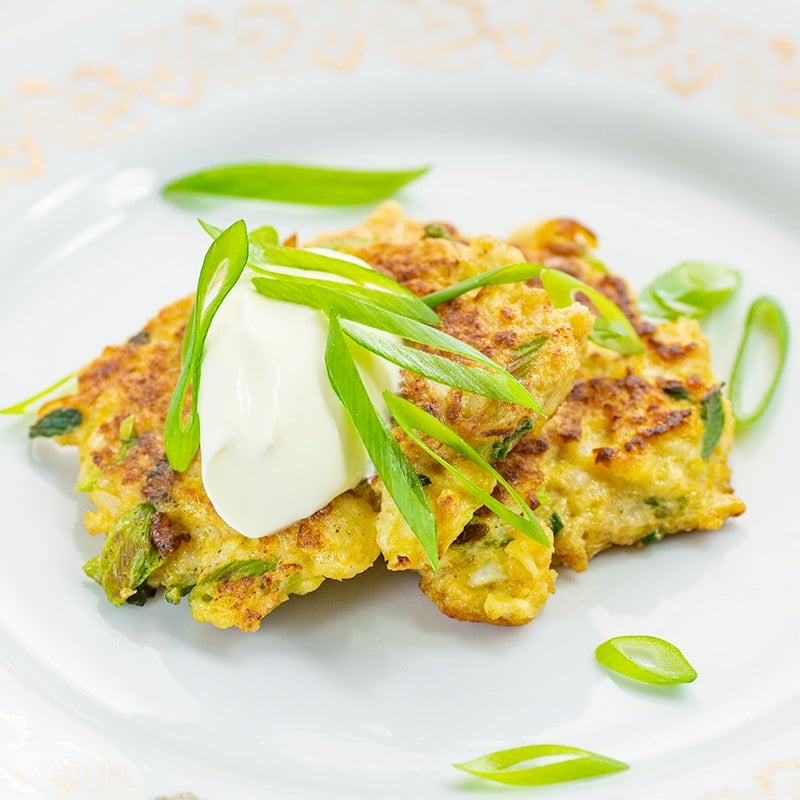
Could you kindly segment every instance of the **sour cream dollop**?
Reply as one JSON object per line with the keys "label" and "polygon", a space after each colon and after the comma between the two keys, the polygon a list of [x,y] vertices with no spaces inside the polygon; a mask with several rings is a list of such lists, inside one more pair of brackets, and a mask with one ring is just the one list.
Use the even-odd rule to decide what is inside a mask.
{"label": "sour cream dollop", "polygon": [[[354,427],[329,382],[324,361],[329,319],[320,311],[299,305],[268,299],[253,289],[251,270],[247,268],[214,317],[206,342],[198,404],[200,421],[202,479],[207,494],[220,517],[241,534],[253,538],[272,534],[324,507],[332,499],[375,472]],[[361,374],[377,409],[388,419],[389,415],[381,398],[383,390],[398,391],[400,369],[376,356],[354,351]],[[363,261],[331,251],[317,251],[365,265]],[[330,281],[336,277],[327,274],[318,276]]]}

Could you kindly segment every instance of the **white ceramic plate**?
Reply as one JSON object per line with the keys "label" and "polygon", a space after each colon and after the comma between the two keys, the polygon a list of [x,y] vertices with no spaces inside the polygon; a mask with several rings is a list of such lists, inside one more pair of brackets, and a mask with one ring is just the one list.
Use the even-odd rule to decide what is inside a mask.
{"label": "white ceramic plate", "polygon": [[[182,209],[160,200],[157,187],[170,176],[215,163],[256,159],[366,166],[435,165],[430,174],[401,194],[410,215],[450,219],[467,231],[503,234],[533,218],[566,213],[597,230],[605,260],[638,287],[679,260],[697,258],[736,264],[745,274],[742,296],[710,325],[719,376],[727,377],[747,302],[761,292],[780,296],[799,331],[800,277],[800,8],[787,3],[591,1],[493,3],[464,0],[368,3],[136,3],[127,10],[90,0],[66,6],[39,0],[0,10],[0,276],[0,406],[24,397],[132,333],[161,305],[191,290],[206,242],[192,217],[227,223],[238,217],[306,235],[352,223],[364,213],[203,201]],[[419,797],[443,800],[502,793],[457,773],[449,764],[498,748],[550,741],[584,747],[628,762],[631,770],[611,777],[539,790],[545,798],[792,798],[800,796],[800,528],[796,507],[797,414],[790,412],[800,379],[792,360],[770,415],[737,442],[733,480],[749,511],[719,532],[676,536],[642,551],[604,553],[584,574],[563,573],[541,617],[523,629],[498,629],[449,621],[416,590],[414,578],[379,570],[281,606],[254,636],[195,624],[185,606],[110,607],[81,573],[81,563],[98,548],[82,530],[83,500],[72,493],[75,457],[44,445],[29,446],[22,419],[0,422],[0,462],[3,576],[0,586],[0,793],[4,797],[149,799],[186,792],[204,800]],[[593,648],[609,636],[633,632],[663,636],[679,644],[701,674],[691,686],[664,692],[619,685],[594,665]]]}

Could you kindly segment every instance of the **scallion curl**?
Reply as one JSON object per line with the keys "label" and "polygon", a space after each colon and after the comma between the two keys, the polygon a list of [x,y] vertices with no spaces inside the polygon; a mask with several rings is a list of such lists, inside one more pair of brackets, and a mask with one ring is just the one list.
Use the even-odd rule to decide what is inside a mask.
{"label": "scallion curl", "polygon": [[[763,296],[756,299],[749,308],[745,323],[742,338],[735,359],[729,385],[729,397],[734,418],[739,425],[749,425],[761,418],[772,400],[786,365],[790,338],[789,322],[780,304],[774,298]],[[746,409],[744,396],[748,361],[751,360],[753,350],[759,342],[775,349],[775,363],[771,378],[756,404],[750,409]]]}

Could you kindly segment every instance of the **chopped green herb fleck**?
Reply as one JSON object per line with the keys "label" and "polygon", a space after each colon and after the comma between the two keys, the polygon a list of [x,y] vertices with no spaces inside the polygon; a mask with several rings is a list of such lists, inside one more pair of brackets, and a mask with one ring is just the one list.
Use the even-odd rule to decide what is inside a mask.
{"label": "chopped green herb fleck", "polygon": [[425,236],[428,238],[443,238],[450,239],[452,238],[450,232],[444,227],[438,224],[432,224],[434,223],[425,225],[424,230]]}
{"label": "chopped green herb fleck", "polygon": [[660,530],[655,530],[644,536],[644,537],[640,540],[642,544],[646,545],[658,542],[662,540],[666,535],[664,531]]}
{"label": "chopped green herb fleck", "polygon": [[526,417],[511,434],[495,442],[492,446],[489,455],[488,460],[493,463],[501,460],[505,458],[518,440],[532,429],[534,424],[532,418]]}
{"label": "chopped green herb fleck", "polygon": [[541,336],[520,345],[514,349],[514,357],[508,365],[507,369],[517,380],[522,380],[529,372],[536,356],[548,340],[547,336]]}
{"label": "chopped green herb fleck", "polygon": [[701,444],[701,457],[706,460],[714,451],[721,437],[724,427],[725,418],[720,387],[718,387],[711,390],[701,401],[701,418],[705,424],[705,428]]}
{"label": "chopped green herb fleck", "polygon": [[175,605],[179,604],[182,596],[182,592],[180,588],[173,586],[166,589],[164,593],[164,599],[169,603]]}
{"label": "chopped green herb fleck", "polygon": [[549,519],[549,523],[554,536],[554,537],[558,535],[564,528],[564,524],[561,518],[557,512],[552,512]]}
{"label": "chopped green herb fleck", "polygon": [[276,562],[259,559],[246,559],[233,561],[218,568],[203,578],[188,592],[190,601],[195,602],[199,600],[206,603],[211,602],[215,599],[215,594],[223,585],[247,578],[259,578],[276,569]]}
{"label": "chopped green herb fleck", "polygon": [[79,409],[71,408],[67,408],[57,409],[45,415],[30,427],[29,432],[29,438],[44,437],[52,437],[62,435],[79,426],[83,420],[83,416]]}
{"label": "chopped green herb fleck", "polygon": [[690,396],[688,389],[681,383],[676,381],[665,384],[662,388],[667,395],[676,399],[689,400]]}
{"label": "chopped green herb fleck", "polygon": [[135,427],[135,415],[130,415],[121,421],[119,428],[119,437],[122,442],[130,442],[136,438]]}
{"label": "chopped green herb fleck", "polygon": [[230,582],[246,578],[259,577],[274,570],[277,566],[275,562],[258,559],[251,559],[247,560],[238,560],[222,566],[215,570],[198,582],[197,587],[215,583]]}
{"label": "chopped green herb fleck", "polygon": [[503,549],[514,540],[508,538],[496,539],[492,539],[485,537],[482,541],[483,546],[489,549]]}

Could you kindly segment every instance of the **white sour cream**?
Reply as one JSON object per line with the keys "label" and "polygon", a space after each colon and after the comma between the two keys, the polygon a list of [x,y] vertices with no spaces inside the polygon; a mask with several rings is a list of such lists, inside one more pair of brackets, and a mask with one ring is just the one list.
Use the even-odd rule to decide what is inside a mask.
{"label": "white sour cream", "polygon": [[[329,319],[321,312],[302,306],[268,299],[256,292],[251,283],[253,273],[248,268],[221,306],[212,323],[206,343],[198,405],[200,421],[202,478],[206,492],[221,519],[242,534],[253,538],[272,534],[324,507],[332,499],[375,472],[352,423],[329,383],[324,361]],[[381,397],[383,390],[398,391],[399,369],[374,355],[357,353],[358,365],[374,403],[387,420],[389,416]],[[365,264],[357,259],[328,251],[332,255]]]}

